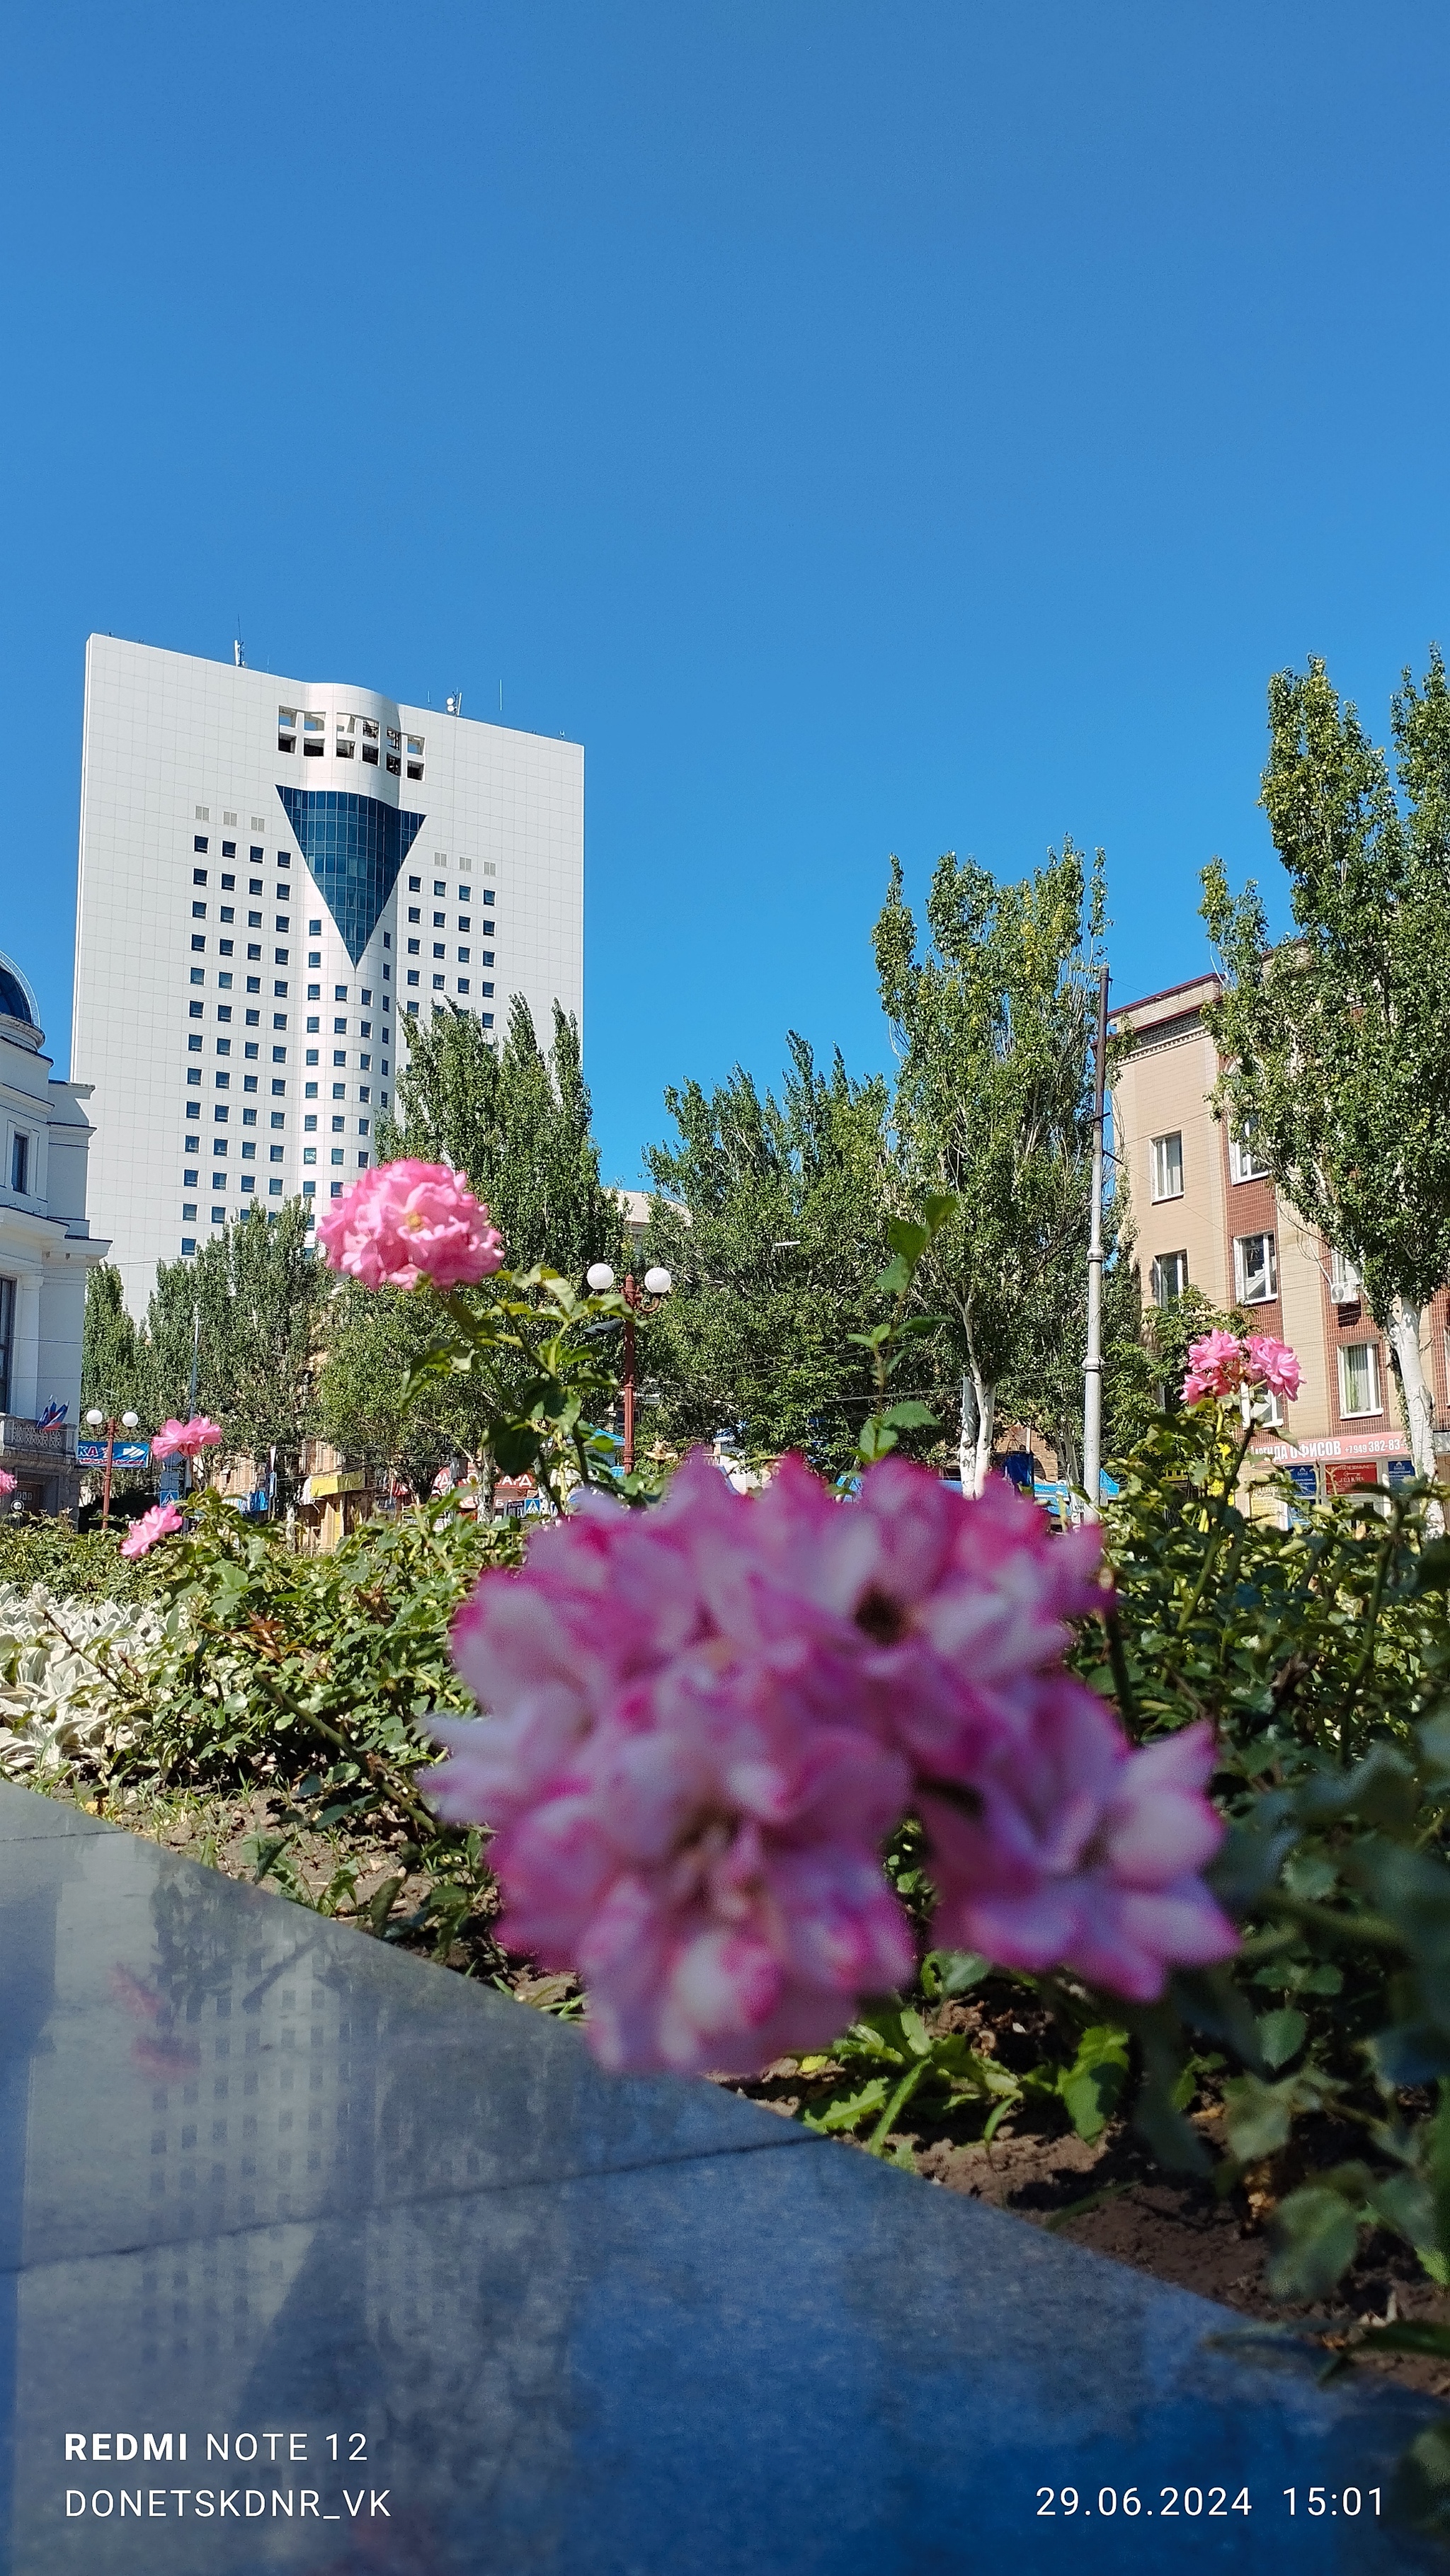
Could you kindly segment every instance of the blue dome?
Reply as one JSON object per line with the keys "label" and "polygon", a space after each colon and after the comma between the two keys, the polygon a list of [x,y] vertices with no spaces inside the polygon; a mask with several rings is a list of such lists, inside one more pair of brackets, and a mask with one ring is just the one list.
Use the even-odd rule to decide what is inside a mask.
{"label": "blue dome", "polygon": [[34,1025],[33,1013],[27,993],[17,974],[7,963],[0,961],[0,1013],[29,1025]]}

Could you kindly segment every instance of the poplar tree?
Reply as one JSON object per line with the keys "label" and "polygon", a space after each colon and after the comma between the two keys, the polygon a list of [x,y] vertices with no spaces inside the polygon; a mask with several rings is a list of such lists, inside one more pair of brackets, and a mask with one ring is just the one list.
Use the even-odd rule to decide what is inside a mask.
{"label": "poplar tree", "polygon": [[920,1292],[938,1316],[959,1389],[959,1461],[964,1492],[980,1493],[989,1470],[1000,1394],[1008,1386],[1023,1403],[1035,1353],[1081,1353],[1084,1340],[1093,1104],[1091,1056],[1096,968],[1103,923],[1102,853],[1089,874],[1069,837],[1036,873],[1003,887],[976,863],[946,853],[935,869],[926,908],[929,942],[921,954],[897,858],[873,938],[881,993],[900,1063],[894,1114],[905,1203],[950,1193],[959,1205],[920,1265]]}
{"label": "poplar tree", "polygon": [[677,1136],[646,1151],[645,1164],[655,1184],[644,1258],[670,1268],[675,1288],[640,1336],[645,1392],[659,1430],[678,1448],[728,1430],[748,1458],[799,1449],[827,1470],[848,1464],[873,1398],[869,1358],[850,1340],[882,1311],[871,1286],[887,1260],[889,1089],[879,1077],[856,1083],[837,1052],[828,1073],[818,1068],[806,1039],[790,1034],[788,1072],[779,1094],[761,1091],[742,1068],[708,1094],[693,1080],[664,1094]]}
{"label": "poplar tree", "polygon": [[525,997],[515,995],[502,1045],[471,1015],[451,1008],[434,1012],[427,1021],[405,1021],[409,1055],[397,1079],[393,1119],[379,1123],[380,1160],[407,1154],[462,1170],[504,1234],[510,1268],[521,1271],[540,1261],[575,1279],[596,1259],[620,1259],[623,1221],[618,1200],[602,1183],[576,1022],[555,1003],[553,1043],[545,1056]]}
{"label": "poplar tree", "polygon": [[118,1416],[126,1409],[141,1411],[147,1397],[146,1354],[136,1326],[125,1305],[123,1281],[118,1267],[102,1262],[91,1270],[87,1283],[83,1328],[81,1388],[81,1413],[94,1407]]}
{"label": "poplar tree", "polygon": [[1433,1411],[1421,1350],[1425,1307],[1450,1274],[1450,1124],[1444,1101],[1450,1070],[1450,693],[1438,648],[1420,686],[1407,668],[1391,707],[1398,795],[1385,752],[1369,742],[1352,703],[1341,703],[1321,660],[1275,675],[1269,686],[1270,753],[1261,793],[1277,852],[1290,880],[1293,933],[1277,945],[1269,937],[1265,907],[1252,881],[1236,899],[1217,860],[1203,874],[1203,914],[1222,965],[1223,998],[1204,1015],[1226,1064],[1214,1098],[1240,1135],[1250,1134],[1284,1200],[1359,1270],[1369,1306],[1389,1338],[1400,1380],[1408,1439],[1418,1475],[1434,1476]]}

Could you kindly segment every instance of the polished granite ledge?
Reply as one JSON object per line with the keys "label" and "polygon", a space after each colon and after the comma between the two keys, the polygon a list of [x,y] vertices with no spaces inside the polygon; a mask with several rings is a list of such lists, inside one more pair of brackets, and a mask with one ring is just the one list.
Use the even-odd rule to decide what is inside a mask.
{"label": "polished granite ledge", "polygon": [[[296,2569],[389,2576],[752,2576],[901,2576],[999,2566],[1036,2570],[1429,2570],[1447,2560],[1373,2519],[1370,2498],[1429,2408],[1365,2375],[1320,2389],[1301,2359],[1255,2348],[1231,2314],[871,2162],[702,2083],[603,2077],[568,2027],[51,1802],[0,1786],[0,2569],[8,2576]],[[1078,2514],[1039,2515],[1039,2489],[1077,2489]],[[1104,2508],[1131,2485],[1145,2508],[1135,2519]],[[1321,2520],[1306,2513],[1311,2485],[1335,2500]],[[86,2462],[66,2461],[66,2434],[87,2436]]]}

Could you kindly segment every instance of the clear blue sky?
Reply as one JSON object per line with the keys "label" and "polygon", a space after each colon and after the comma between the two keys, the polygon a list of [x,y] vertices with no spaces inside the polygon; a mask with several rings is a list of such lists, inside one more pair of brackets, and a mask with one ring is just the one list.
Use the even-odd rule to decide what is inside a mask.
{"label": "clear blue sky", "polygon": [[8,17],[4,93],[4,557],[0,612],[9,744],[0,940],[28,969],[66,1062],[83,642],[91,627],[225,658],[239,617],[253,662],[489,713],[585,742],[588,801],[587,1057],[608,1175],[632,1180],[671,1079],[777,1072],[788,1025],[864,1070],[886,1059],[868,938],[894,848],[916,893],[946,846],[1018,874],[1064,833],[1107,847],[1120,999],[1197,971],[1196,870],[1216,850],[1234,874],[1278,874],[1255,806],[1268,672],[1319,650],[1382,736],[1398,666],[1450,635],[1447,611],[1450,17],[1435,3],[912,0],[409,0],[409,6],[48,2]]}

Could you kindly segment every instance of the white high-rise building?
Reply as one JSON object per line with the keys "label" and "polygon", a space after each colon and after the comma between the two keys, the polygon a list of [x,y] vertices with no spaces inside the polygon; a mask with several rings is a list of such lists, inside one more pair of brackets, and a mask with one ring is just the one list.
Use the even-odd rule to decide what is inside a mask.
{"label": "white high-rise building", "polygon": [[502,1033],[513,994],[523,994],[546,1044],[555,1000],[582,1016],[583,761],[582,746],[401,704],[359,687],[296,681],[96,635],[87,642],[72,1079],[94,1085],[89,1201],[96,1232],[111,1239],[133,1313],[144,1313],[158,1261],[194,1251],[210,1230],[258,1203],[274,1211],[295,1194],[325,1204],[372,1160],[376,1118],[393,1100],[400,1017],[452,1005]]}

